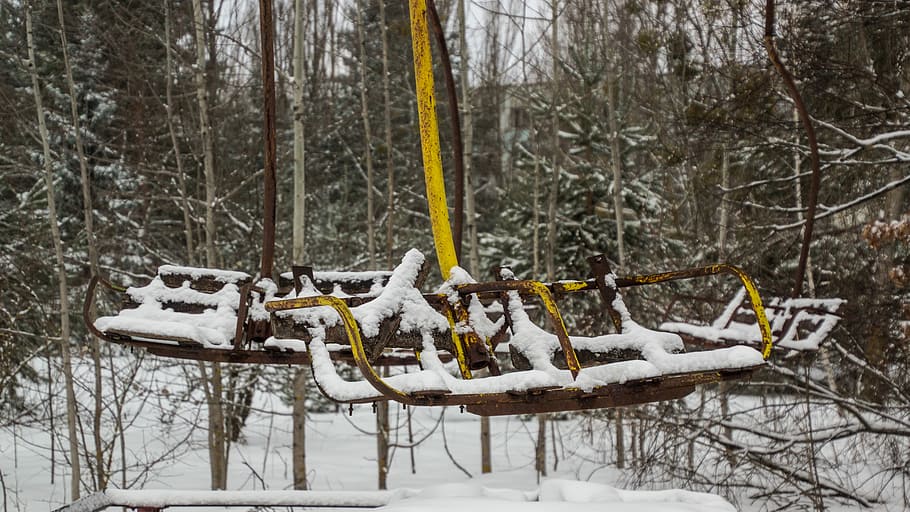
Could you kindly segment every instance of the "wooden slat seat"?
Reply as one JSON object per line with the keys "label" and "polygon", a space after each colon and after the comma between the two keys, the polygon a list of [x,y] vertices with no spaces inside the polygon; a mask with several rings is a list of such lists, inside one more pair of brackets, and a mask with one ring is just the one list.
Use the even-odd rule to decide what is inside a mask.
{"label": "wooden slat seat", "polygon": [[[831,299],[789,298],[773,297],[768,299],[765,308],[775,346],[784,349],[803,351],[817,350],[820,344],[830,333],[841,319],[837,311],[846,302],[841,299]],[[757,345],[762,341],[756,326],[756,318],[748,298],[743,290],[729,302],[722,313],[709,325],[702,325],[683,321],[665,322],[659,327],[663,330],[677,333],[690,344],[708,347],[734,344]]]}
{"label": "wooden slat seat", "polygon": [[[320,293],[342,295],[356,297],[376,297],[387,284],[392,275],[393,271],[313,271],[310,282]],[[280,274],[279,283],[279,295],[285,296],[294,289],[294,279],[292,271]]]}
{"label": "wooden slat seat", "polygon": [[[372,360],[379,357],[385,349],[392,348],[422,350],[424,342],[423,333],[427,332],[433,337],[434,342],[447,349],[451,346],[451,338],[447,320],[426,301],[419,289],[425,278],[427,269],[423,255],[417,250],[407,252],[400,265],[385,278],[385,274],[371,273],[366,274],[374,283],[385,280],[385,285],[380,289],[375,285],[371,287],[374,292],[379,291],[368,302],[352,301],[345,293],[340,296],[348,305],[360,328],[363,344]],[[316,336],[328,343],[347,345],[349,341],[338,314],[327,306],[278,312],[273,315],[273,328],[277,337],[297,339],[309,342]],[[291,293],[283,298],[311,297],[324,294],[306,277],[300,291]]]}
{"label": "wooden slat seat", "polygon": [[117,340],[128,342],[132,340],[208,348],[232,348],[237,334],[238,312],[241,308],[241,287],[248,287],[253,277],[241,272],[163,265],[150,283],[141,287],[130,287],[123,294],[122,308],[117,315],[98,317],[93,324],[100,332]]}

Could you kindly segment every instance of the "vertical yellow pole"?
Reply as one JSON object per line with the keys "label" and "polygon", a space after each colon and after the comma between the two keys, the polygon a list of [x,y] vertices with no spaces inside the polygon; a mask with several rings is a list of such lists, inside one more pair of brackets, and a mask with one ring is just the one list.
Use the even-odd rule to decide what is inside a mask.
{"label": "vertical yellow pole", "polygon": [[425,0],[409,0],[411,29],[418,109],[418,115],[426,185],[426,193],[438,262],[443,280],[449,279],[451,267],[458,265],[448,214],[437,121],[431,51],[427,19],[427,10]]}

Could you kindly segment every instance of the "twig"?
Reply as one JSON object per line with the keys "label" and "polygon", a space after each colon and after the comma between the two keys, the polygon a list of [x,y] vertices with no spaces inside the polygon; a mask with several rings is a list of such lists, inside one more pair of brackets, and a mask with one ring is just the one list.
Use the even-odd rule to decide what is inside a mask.
{"label": "twig", "polygon": [[4,512],[8,512],[7,497],[7,490],[4,479],[2,470],[0,473],[0,488],[2,488],[3,496],[3,508]]}
{"label": "twig", "polygon": [[267,486],[264,480],[258,472],[244,459],[243,463],[252,473],[253,476],[259,481],[261,486],[263,490],[267,490]]}
{"label": "twig", "polygon": [[854,200],[836,207],[832,207],[823,213],[812,217],[808,217],[804,220],[784,225],[773,226],[774,231],[781,231],[800,227],[810,222],[810,220],[818,220],[851,208],[868,201],[910,182],[910,173],[908,175],[898,180],[893,181],[878,189],[869,193],[859,197]]}
{"label": "twig", "polygon": [[[454,465],[466,475],[470,478],[473,478],[472,474],[468,471],[456,461],[448,446],[447,439],[445,431],[445,424],[443,420],[441,423],[441,429],[443,440],[443,445],[446,453]],[[440,416],[440,420],[444,416],[445,410],[443,410],[443,414]]]}

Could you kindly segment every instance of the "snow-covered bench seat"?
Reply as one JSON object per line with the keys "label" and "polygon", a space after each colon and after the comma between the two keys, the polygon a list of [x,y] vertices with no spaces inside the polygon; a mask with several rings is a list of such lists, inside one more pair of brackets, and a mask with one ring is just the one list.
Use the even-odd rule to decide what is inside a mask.
{"label": "snow-covered bench seat", "polygon": [[[330,294],[341,297],[358,297],[366,299],[377,296],[388,282],[394,272],[385,270],[371,271],[322,271],[314,270],[310,267],[299,267],[299,273],[308,277],[310,282],[315,289],[324,294]],[[294,271],[280,274],[279,279],[279,296],[285,296],[300,287],[294,285]]]}
{"label": "snow-covered bench seat", "polygon": [[157,275],[145,286],[127,288],[124,293],[120,311],[114,316],[102,316],[94,320],[93,327],[109,339],[124,342],[145,342],[206,348],[232,349],[245,330],[248,316],[261,324],[269,318],[260,305],[257,309],[255,299],[262,295],[271,295],[270,282],[260,281],[253,291],[251,275],[242,272],[168,265],[159,266]]}
{"label": "snow-covered bench seat", "polygon": [[[811,351],[818,350],[820,344],[836,326],[842,317],[836,313],[846,301],[836,298],[832,299],[790,298],[772,297],[765,303],[765,309],[770,326],[775,346],[785,349],[801,351]],[[729,302],[722,313],[709,326],[680,321],[664,322],[659,329],[678,334],[689,343],[706,347],[731,344],[758,345],[762,342],[760,334],[756,326],[756,316],[743,289]]]}
{"label": "snow-covered bench seat", "polygon": [[[297,332],[310,351],[315,380],[324,393],[338,402],[359,403],[390,399],[411,405],[464,405],[472,412],[488,415],[608,407],[682,397],[694,390],[696,385],[741,377],[764,365],[762,354],[750,347],[736,347],[685,354],[679,335],[645,329],[632,321],[617,291],[612,306],[621,322],[621,333],[594,337],[557,336],[533,324],[526,313],[522,295],[537,294],[543,299],[549,286],[543,283],[513,281],[513,276],[503,275],[503,280],[490,283],[476,283],[462,268],[452,268],[452,276],[436,294],[422,295],[416,288],[425,259],[417,250],[410,251],[395,270],[384,290],[372,302],[350,307],[342,298],[325,296],[309,285],[290,298],[266,303],[266,308]],[[451,322],[462,337],[470,332],[487,341],[508,325],[511,331],[510,346],[527,364],[527,369],[506,373],[472,373],[455,364],[444,364],[440,358],[439,334],[451,329]],[[380,341],[384,323],[395,325],[391,339],[420,337],[420,344],[413,347],[420,355],[420,369],[385,377],[379,375],[371,358],[374,352],[364,340]],[[330,354],[340,344],[358,345],[361,380],[344,380],[337,372]],[[494,322],[487,315],[487,308],[478,300],[480,295],[504,297],[503,317]],[[568,361],[577,356],[576,351],[610,355],[610,361],[585,367]],[[568,369],[560,369],[553,361],[561,350]],[[456,320],[451,314],[459,308],[466,314]]]}
{"label": "snow-covered bench seat", "polygon": [[[430,304],[419,289],[427,273],[424,255],[412,249],[403,258],[400,264],[389,275],[380,274],[376,281],[386,281],[384,286],[374,286],[368,301],[361,295],[351,297],[336,285],[330,295],[341,299],[346,303],[358,324],[363,344],[367,348],[371,361],[390,348],[422,350],[424,333],[429,334],[442,349],[450,350],[452,342],[448,319]],[[329,306],[279,311],[273,314],[273,327],[276,338],[300,340],[306,344],[316,336],[324,343],[344,346],[350,344],[339,314]],[[303,276],[304,285],[298,290],[292,291],[281,299],[291,299],[326,295],[310,280]],[[283,347],[291,346],[285,341]],[[347,277],[348,282],[355,280]]]}
{"label": "snow-covered bench seat", "polygon": [[[613,364],[631,361],[647,362],[651,367],[639,366],[637,378],[642,378],[701,371],[738,370],[764,364],[762,354],[754,349],[746,347],[726,347],[708,351],[686,353],[682,338],[674,333],[644,328],[633,320],[615,284],[615,275],[609,274],[605,280],[606,286],[611,287],[614,296],[609,307],[620,323],[620,333],[595,336],[569,336],[570,344],[578,359],[581,367],[608,367]],[[513,364],[516,368],[549,370],[550,365],[563,369],[567,366],[564,350],[556,335],[541,328],[530,320],[523,300],[517,291],[509,291],[506,313],[512,334],[509,345]],[[503,269],[500,276],[505,280],[516,279],[509,269]]]}

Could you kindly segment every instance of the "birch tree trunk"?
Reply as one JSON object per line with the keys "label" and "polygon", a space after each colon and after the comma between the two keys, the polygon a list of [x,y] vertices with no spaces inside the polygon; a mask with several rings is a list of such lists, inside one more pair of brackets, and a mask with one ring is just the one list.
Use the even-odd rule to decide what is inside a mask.
{"label": "birch tree trunk", "polygon": [[216,229],[214,215],[215,211],[216,185],[214,163],[214,141],[209,114],[208,94],[207,83],[213,77],[206,77],[205,72],[206,67],[204,23],[201,0],[192,0],[194,18],[195,32],[196,62],[194,69],[196,92],[200,122],[200,129],[203,146],[203,159],[205,186],[206,221],[205,230],[206,235],[205,240],[206,264],[211,267],[217,266],[216,248],[215,243]]}
{"label": "birch tree trunk", "polygon": [[621,165],[618,122],[616,116],[614,87],[612,77],[608,77],[607,82],[608,108],[608,122],[611,133],[610,140],[611,166],[613,177],[613,199],[615,216],[618,266],[617,272],[625,268],[626,264],[624,241],[624,228],[622,186],[622,169]]}
{"label": "birch tree trunk", "polygon": [[[294,130],[294,184],[292,228],[293,234],[292,258],[295,264],[303,264],[305,260],[305,159],[303,84],[305,73],[304,42],[305,18],[303,0],[294,0],[294,39],[293,62],[294,82],[293,86],[294,116],[293,124]],[[295,489],[304,490],[308,488],[307,477],[305,442],[307,378],[307,373],[305,367],[300,367],[295,371],[293,388],[294,396],[292,414],[293,418],[292,447],[293,483]]]}
{"label": "birch tree trunk", "polygon": [[[220,366],[217,362],[212,365],[213,375],[210,381],[205,363],[200,361],[198,365],[202,382],[204,395],[208,406],[208,432],[211,485],[212,489],[226,489],[226,478],[225,439],[223,408],[221,402],[222,391]],[[217,379],[214,375],[217,370]]]}
{"label": "birch tree trunk", "polygon": [[[93,210],[89,172],[83,144],[76,98],[75,86],[69,56],[63,6],[62,0],[57,0],[57,9],[60,32],[61,45],[75,141],[80,170],[81,185],[83,200],[83,210],[91,275],[99,275],[99,261],[93,226]],[[101,430],[101,420],[103,408],[102,400],[103,394],[102,385],[100,349],[98,339],[93,336],[89,336],[94,373],[92,433],[95,459],[95,490],[106,488],[107,478],[105,468]]]}
{"label": "birch tree trunk", "polygon": [[546,259],[547,279],[551,281],[555,280],[555,259],[557,227],[556,219],[559,183],[559,169],[560,157],[558,100],[559,96],[559,71],[558,30],[558,12],[559,4],[558,0],[552,0],[551,5],[552,15],[551,13],[552,82],[551,127],[552,160],[551,181],[548,200],[548,223]]}
{"label": "birch tree trunk", "polygon": [[[389,416],[389,403],[386,399],[376,403],[377,446],[378,489],[383,490],[387,489],[387,484],[389,465],[389,433],[390,429]],[[388,367],[385,368],[385,376],[388,376]]]}
{"label": "birch tree trunk", "polygon": [[173,50],[171,40],[171,27],[170,0],[164,0],[166,60],[166,114],[169,134],[174,151],[177,170],[177,178],[184,223],[184,233],[187,255],[187,261],[189,265],[195,265],[195,249],[192,216],[187,193],[185,172],[182,163],[182,158],[174,124],[172,83],[173,69]]}
{"label": "birch tree trunk", "polygon": [[[551,0],[551,11],[552,87],[551,121],[552,153],[552,166],[551,181],[548,200],[548,226],[546,259],[547,278],[550,282],[555,280],[555,261],[557,226],[556,218],[559,184],[560,145],[559,136],[559,115],[558,111],[559,85],[559,60],[558,17],[559,4],[558,0]],[[546,476],[546,414],[537,414],[538,429],[535,460],[538,476]]]}
{"label": "birch tree trunk", "polygon": [[[479,275],[480,268],[476,205],[472,168],[473,144],[473,114],[469,75],[469,56],[466,39],[466,20],[464,0],[458,0],[457,11],[459,39],[459,52],[460,58],[459,69],[461,92],[462,127],[464,132],[463,143],[463,167],[465,187],[465,212],[468,247],[468,264],[470,272],[475,276]],[[483,415],[480,419],[481,463],[481,473],[488,473],[492,471],[490,436],[490,418]]]}
{"label": "birch tree trunk", "polygon": [[[615,71],[613,55],[611,51],[609,58],[610,75],[606,79],[608,116],[608,124],[610,131],[610,158],[613,181],[613,201],[616,232],[618,268],[614,270],[619,271],[626,266],[623,231],[624,232],[620,150],[619,144],[618,121],[616,117],[614,75]],[[615,439],[617,468],[625,468],[624,411],[621,407],[615,410]],[[609,39],[609,16],[605,11],[604,18],[605,25],[604,34],[606,39],[605,48],[612,50]]]}
{"label": "birch tree trunk", "polygon": [[[367,229],[369,270],[375,270],[377,263],[376,256],[374,206],[373,188],[374,182],[374,176],[371,147],[372,134],[369,116],[367,91],[366,46],[363,13],[363,4],[358,0],[356,6],[356,23],[360,60],[359,67],[360,81],[361,111],[364,133],[364,160],[367,172]],[[379,401],[376,406],[378,489],[387,489],[388,459],[389,452],[388,437],[389,425],[387,401]],[[388,110],[388,100],[385,106]]]}
{"label": "birch tree trunk", "polygon": [[[540,170],[540,159],[538,155],[539,151],[534,156],[533,172],[532,215],[532,275],[533,279],[539,279],[540,273],[540,219],[541,215],[540,200],[541,181]],[[536,128],[532,119],[531,133],[536,133]],[[538,150],[540,144],[538,139]]]}
{"label": "birch tree trunk", "polygon": [[718,256],[718,261],[723,262],[726,260],[727,248],[727,235],[729,227],[729,208],[728,203],[725,198],[726,192],[729,188],[729,153],[726,143],[721,146],[722,155],[721,172],[721,194],[717,244]]}
{"label": "birch tree trunk", "polygon": [[[720,214],[717,243],[718,261],[723,263],[726,259],[727,249],[727,234],[729,227],[729,206],[724,196],[730,185],[729,180],[729,153],[726,144],[721,145],[722,154],[721,173],[721,195]],[[721,416],[725,422],[729,417],[729,385],[725,382],[720,382],[718,386],[718,393],[720,402]],[[733,438],[733,432],[731,427],[725,425],[724,430],[725,436],[729,439]],[[724,453],[731,463],[734,463],[733,452],[728,447]]]}
{"label": "birch tree trunk", "polygon": [[556,208],[559,195],[559,111],[558,105],[559,98],[559,0],[552,0],[550,4],[552,11],[550,45],[553,49],[552,90],[553,98],[550,107],[550,127],[552,168],[550,178],[550,192],[547,201],[547,251],[546,255],[547,279],[551,281],[556,280]]}
{"label": "birch tree trunk", "polygon": [[67,407],[67,423],[69,454],[71,466],[71,500],[79,500],[81,476],[78,440],[76,426],[76,405],[69,340],[71,332],[69,314],[68,289],[61,234],[58,223],[48,130],[46,124],[43,104],[37,72],[31,13],[29,2],[25,2],[26,27],[28,60],[27,64],[31,79],[40,136],[42,144],[44,174],[48,205],[48,217],[53,244],[57,269],[60,321],[60,341]]}
{"label": "birch tree trunk", "polygon": [[361,113],[364,131],[364,159],[367,172],[367,230],[368,248],[369,270],[376,270],[376,258],[373,185],[374,180],[371,147],[371,130],[369,118],[366,78],[366,55],[364,25],[361,2],[358,0],[356,7],[356,18],[358,42],[360,50],[360,60],[359,67],[361,91]]}
{"label": "birch tree trunk", "polygon": [[389,54],[388,31],[386,16],[386,0],[380,0],[379,5],[381,38],[382,42],[382,69],[383,75],[382,80],[384,108],[384,127],[386,154],[387,191],[387,216],[386,221],[387,225],[386,240],[386,264],[389,269],[393,268],[394,262],[394,224],[395,202],[395,187],[394,164],[392,145],[391,96],[390,87]]}
{"label": "birch tree trunk", "polygon": [[[204,24],[201,0],[192,0],[195,31],[196,63],[195,70],[196,93],[200,119],[200,128],[203,145],[203,160],[205,181],[206,211],[205,245],[206,263],[209,267],[217,267],[217,256],[215,244],[216,229],[214,216],[216,192],[214,161],[214,142],[209,115],[207,79],[204,70],[206,69]],[[227,464],[225,426],[222,399],[222,371],[219,363],[212,363],[212,379],[208,380],[204,363],[200,363],[204,385],[207,391],[208,415],[210,445],[209,447],[212,489],[226,489],[226,474]]]}
{"label": "birch tree trunk", "polygon": [[304,105],[303,101],[304,85],[304,11],[303,0],[294,0],[294,31],[293,64],[294,81],[293,88],[293,136],[294,178],[292,233],[292,256],[295,264],[303,264],[305,260],[305,239],[304,235],[305,217],[305,171]]}
{"label": "birch tree trunk", "polygon": [[476,275],[480,270],[477,222],[476,202],[472,168],[473,144],[473,114],[472,97],[469,79],[469,56],[466,39],[466,25],[464,0],[459,0],[457,8],[457,14],[459,26],[459,51],[460,59],[459,68],[461,92],[462,127],[464,131],[463,160],[465,187],[465,205],[467,236],[469,245],[468,260],[470,271]]}

